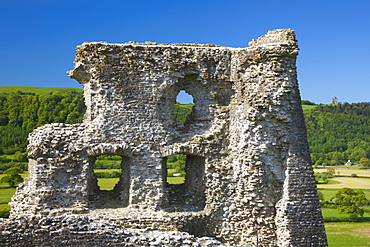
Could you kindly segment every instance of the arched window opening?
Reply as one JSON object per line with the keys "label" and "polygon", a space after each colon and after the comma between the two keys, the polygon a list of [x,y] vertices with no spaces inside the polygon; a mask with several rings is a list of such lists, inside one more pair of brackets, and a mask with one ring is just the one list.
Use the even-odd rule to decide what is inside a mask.
{"label": "arched window opening", "polygon": [[89,200],[91,206],[97,208],[120,207],[128,205],[129,196],[130,174],[130,159],[129,157],[111,154],[105,154],[90,158],[90,175],[88,179],[89,183]]}
{"label": "arched window opening", "polygon": [[168,198],[168,204],[167,211],[198,211],[203,210],[205,204],[204,185],[204,180],[205,158],[198,156],[183,153],[180,153],[164,157],[162,166],[164,177],[163,176],[164,185]]}
{"label": "arched window opening", "polygon": [[176,102],[184,104],[194,104],[194,100],[193,96],[189,94],[184,90],[180,90],[180,91],[177,96],[176,101]]}
{"label": "arched window opening", "polygon": [[187,121],[192,112],[194,105],[194,100],[193,96],[189,94],[184,90],[180,90],[178,94],[176,99],[176,103],[174,104],[174,108],[173,113],[176,117],[176,121],[179,125],[184,126],[186,121]]}

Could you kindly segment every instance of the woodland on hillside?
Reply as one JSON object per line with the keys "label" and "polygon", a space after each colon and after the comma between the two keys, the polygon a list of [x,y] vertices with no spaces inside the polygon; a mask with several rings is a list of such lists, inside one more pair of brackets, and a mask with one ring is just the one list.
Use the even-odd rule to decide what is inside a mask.
{"label": "woodland on hillside", "polygon": [[82,92],[73,91],[65,92],[56,91],[51,94],[43,95],[44,94],[38,95],[31,93],[24,93],[20,91],[15,92],[5,93],[0,93],[0,154],[13,154],[17,152],[25,152],[26,150],[28,134],[36,128],[49,123],[63,123],[70,124],[82,122],[82,118],[85,111],[85,107],[83,99]]}
{"label": "woodland on hillside", "polygon": [[[348,103],[332,105],[314,105],[314,103],[307,101],[302,102],[311,106],[304,110],[304,113],[307,130],[308,140],[313,164],[320,165],[333,165],[346,162],[350,160],[355,163],[359,163],[366,167],[370,166],[370,103]],[[26,150],[28,134],[37,127],[54,122],[70,124],[82,122],[85,107],[83,99],[83,93],[80,91],[74,91],[62,92],[56,91],[50,94],[41,94],[25,93],[18,91],[16,92],[0,93],[0,156],[0,163],[5,163],[10,162],[6,155],[17,153],[17,156],[12,156],[12,160],[18,161],[15,157],[24,160]],[[179,123],[183,124],[187,116],[191,111],[193,105],[176,103],[174,106],[174,112]]]}
{"label": "woodland on hillside", "polygon": [[359,163],[366,167],[370,167],[370,103],[345,103],[344,104],[328,105],[317,105],[314,109],[304,111],[305,120],[309,145],[312,161],[315,165],[333,165],[346,162],[350,159],[352,163]]}

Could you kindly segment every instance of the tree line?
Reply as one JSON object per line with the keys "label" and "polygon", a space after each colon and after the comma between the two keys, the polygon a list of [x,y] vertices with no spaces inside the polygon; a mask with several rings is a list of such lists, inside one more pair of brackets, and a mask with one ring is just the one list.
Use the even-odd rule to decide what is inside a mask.
{"label": "tree line", "polygon": [[304,113],[308,139],[312,162],[317,165],[333,165],[347,162],[349,160],[354,163],[358,163],[365,167],[370,167],[370,103],[344,103],[344,104],[328,105],[317,105],[313,110],[305,110]]}
{"label": "tree line", "polygon": [[[309,146],[313,163],[317,165],[332,165],[346,162],[349,160],[359,163],[366,167],[370,166],[370,103],[347,103],[331,105],[315,105],[315,103],[306,100],[301,103],[308,105],[313,105],[316,107],[304,110],[305,120],[307,131]],[[50,94],[44,94],[38,95],[31,93],[18,92],[0,93],[0,155],[4,155],[17,154],[26,152],[27,140],[28,134],[36,128],[43,125],[54,122],[70,124],[81,123],[85,112],[85,107],[83,99],[83,92],[79,91],[74,91],[62,92],[56,91]],[[177,117],[178,124],[183,125],[187,117],[187,115],[191,113],[193,105],[176,103],[174,106],[174,113]],[[0,163],[6,163],[6,162],[0,159]]]}
{"label": "tree line", "polygon": [[0,93],[0,154],[13,154],[17,152],[25,152],[26,150],[28,134],[36,128],[43,125],[51,123],[65,123],[70,124],[82,122],[82,118],[85,111],[85,107],[83,99],[82,92],[76,91],[61,92],[57,91],[46,95],[38,95],[31,93],[24,93],[20,91],[7,93]]}

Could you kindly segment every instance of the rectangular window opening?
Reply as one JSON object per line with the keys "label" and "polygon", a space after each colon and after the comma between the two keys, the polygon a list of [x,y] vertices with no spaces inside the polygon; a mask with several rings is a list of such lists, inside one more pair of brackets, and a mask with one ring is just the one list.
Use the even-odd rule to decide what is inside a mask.
{"label": "rectangular window opening", "polygon": [[89,158],[91,171],[88,179],[89,197],[90,205],[94,208],[124,207],[128,205],[129,196],[130,174],[130,158],[125,156],[111,154],[105,155],[105,154]]}
{"label": "rectangular window opening", "polygon": [[168,202],[167,209],[170,211],[200,211],[204,209],[205,200],[204,189],[204,180],[205,158],[198,156],[188,154],[178,153],[163,158],[163,178],[165,190],[168,198]]}

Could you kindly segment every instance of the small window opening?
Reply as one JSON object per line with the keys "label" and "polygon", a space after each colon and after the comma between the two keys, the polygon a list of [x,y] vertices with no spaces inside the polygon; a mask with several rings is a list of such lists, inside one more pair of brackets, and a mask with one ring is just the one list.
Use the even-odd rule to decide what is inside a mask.
{"label": "small window opening", "polygon": [[204,185],[204,180],[205,158],[203,157],[187,154],[182,154],[180,153],[164,157],[163,162],[163,166],[164,176],[163,181],[166,181],[164,186],[168,195],[168,203],[167,211],[198,211],[203,210],[205,204]]}
{"label": "small window opening", "polygon": [[93,170],[98,182],[98,187],[99,185],[100,190],[112,190],[118,182],[120,177],[121,177],[122,172],[121,165],[122,161],[122,157],[117,155],[101,155],[96,158],[96,159]]}
{"label": "small window opening", "polygon": [[192,112],[194,105],[194,99],[192,95],[188,94],[185,90],[181,90],[178,94],[176,99],[176,103],[174,104],[174,108],[173,113],[176,117],[176,121],[179,125],[184,126],[186,121],[187,121]]}
{"label": "small window opening", "polygon": [[194,100],[193,96],[189,94],[184,90],[180,90],[180,91],[177,96],[176,101],[176,102],[184,104],[194,104]]}
{"label": "small window opening", "polygon": [[175,154],[167,157],[166,161],[167,177],[167,183],[170,184],[183,184],[185,180],[185,173],[186,155],[184,154]]}
{"label": "small window opening", "polygon": [[89,197],[90,203],[93,207],[97,208],[120,207],[128,205],[129,196],[130,174],[130,157],[122,156],[111,154],[107,155],[102,155],[94,157],[90,157],[90,175],[88,179],[89,183]]}

